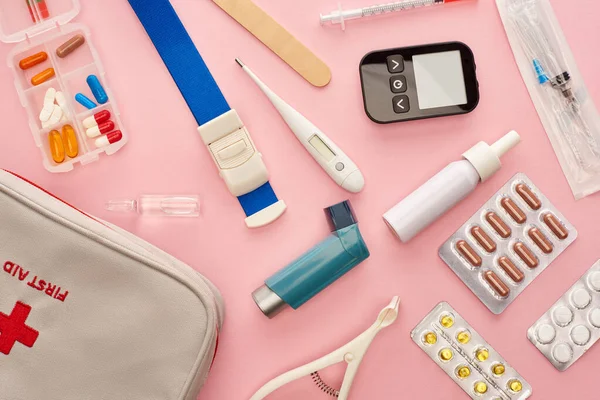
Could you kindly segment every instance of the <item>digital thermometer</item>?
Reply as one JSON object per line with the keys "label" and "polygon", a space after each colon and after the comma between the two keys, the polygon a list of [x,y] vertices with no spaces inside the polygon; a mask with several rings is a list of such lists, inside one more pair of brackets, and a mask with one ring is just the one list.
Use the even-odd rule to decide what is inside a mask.
{"label": "digital thermometer", "polygon": [[286,103],[259,79],[248,67],[243,64],[241,60],[236,59],[236,61],[242,68],[253,80],[265,94],[269,99],[299,140],[313,157],[337,184],[349,192],[356,193],[360,192],[364,187],[364,177],[353,161],[330,139],[319,129],[305,117]]}

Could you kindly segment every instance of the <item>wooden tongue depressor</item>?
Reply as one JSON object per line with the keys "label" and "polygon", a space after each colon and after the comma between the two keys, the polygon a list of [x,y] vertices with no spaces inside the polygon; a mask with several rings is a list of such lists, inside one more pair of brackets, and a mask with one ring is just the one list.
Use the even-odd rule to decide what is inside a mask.
{"label": "wooden tongue depressor", "polygon": [[250,0],[212,0],[221,8],[257,38],[310,83],[315,86],[322,87],[328,84],[331,79],[331,72],[328,66],[269,15]]}

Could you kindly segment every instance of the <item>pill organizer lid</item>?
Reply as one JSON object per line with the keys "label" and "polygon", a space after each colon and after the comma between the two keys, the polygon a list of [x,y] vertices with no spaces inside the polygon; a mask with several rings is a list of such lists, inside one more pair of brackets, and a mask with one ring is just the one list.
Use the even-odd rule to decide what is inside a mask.
{"label": "pill organizer lid", "polygon": [[[74,18],[80,11],[80,5],[79,0],[0,0],[0,40],[6,43],[16,43],[51,29],[57,26],[66,24]],[[29,8],[29,3],[34,10],[34,13],[39,15],[43,6],[39,4],[45,4],[50,17],[37,22],[33,21]]]}

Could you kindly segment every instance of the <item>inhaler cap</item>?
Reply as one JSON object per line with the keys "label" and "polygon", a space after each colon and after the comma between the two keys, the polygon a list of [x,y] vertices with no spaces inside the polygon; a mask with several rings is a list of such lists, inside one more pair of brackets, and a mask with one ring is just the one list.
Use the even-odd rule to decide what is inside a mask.
{"label": "inhaler cap", "polygon": [[353,209],[349,200],[345,201],[331,206],[324,209],[326,216],[331,232],[334,232],[348,227],[359,223],[354,213]]}
{"label": "inhaler cap", "polygon": [[516,131],[511,131],[494,143],[491,146],[484,142],[480,142],[463,154],[463,158],[469,161],[477,171],[482,182],[484,182],[496,173],[501,167],[501,163],[500,158],[519,143],[521,139],[519,135]]}

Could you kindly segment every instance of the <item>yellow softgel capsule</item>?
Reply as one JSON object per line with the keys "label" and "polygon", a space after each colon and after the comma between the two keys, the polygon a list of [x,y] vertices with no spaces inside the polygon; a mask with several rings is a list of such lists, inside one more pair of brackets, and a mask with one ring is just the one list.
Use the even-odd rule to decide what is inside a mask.
{"label": "yellow softgel capsule", "polygon": [[453,326],[454,324],[454,320],[452,316],[448,315],[444,315],[440,320],[440,322],[445,328],[449,328]]}
{"label": "yellow softgel capsule", "polygon": [[484,394],[487,392],[488,388],[487,384],[485,382],[479,381],[475,383],[474,387],[474,391],[478,394]]}
{"label": "yellow softgel capsule", "polygon": [[476,358],[481,362],[482,362],[486,361],[489,357],[489,352],[487,349],[483,348],[476,350]]}
{"label": "yellow softgel capsule", "polygon": [[497,364],[492,367],[492,371],[494,375],[499,376],[503,375],[505,372],[505,366],[502,364]]}
{"label": "yellow softgel capsule", "polygon": [[467,366],[461,366],[456,370],[456,374],[459,378],[464,379],[470,376],[471,372],[470,368]]}
{"label": "yellow softgel capsule", "polygon": [[521,382],[518,380],[514,379],[514,380],[509,381],[509,386],[510,390],[516,393],[520,392],[521,391],[523,387]]}
{"label": "yellow softgel capsule", "polygon": [[75,130],[72,126],[67,124],[67,125],[63,126],[61,134],[62,140],[67,156],[73,158],[77,157],[78,153],[78,144]]}
{"label": "yellow softgel capsule", "polygon": [[457,334],[457,340],[462,344],[466,344],[470,341],[471,337],[469,332],[467,331],[462,331]]}
{"label": "yellow softgel capsule", "polygon": [[441,350],[439,354],[440,359],[444,361],[448,361],[452,359],[453,358],[453,354],[452,350],[448,349],[449,348],[445,348]]}
{"label": "yellow softgel capsule", "polygon": [[65,150],[62,139],[60,133],[56,130],[52,130],[48,135],[49,144],[51,156],[55,163],[60,164],[65,160]]}
{"label": "yellow softgel capsule", "polygon": [[437,336],[436,334],[432,332],[428,332],[428,333],[424,335],[424,342],[427,344],[432,345],[437,343]]}

